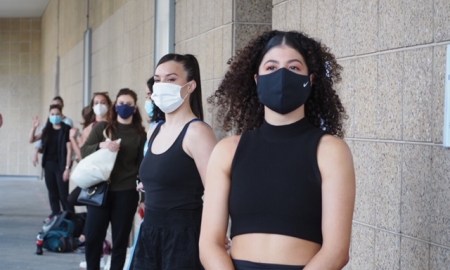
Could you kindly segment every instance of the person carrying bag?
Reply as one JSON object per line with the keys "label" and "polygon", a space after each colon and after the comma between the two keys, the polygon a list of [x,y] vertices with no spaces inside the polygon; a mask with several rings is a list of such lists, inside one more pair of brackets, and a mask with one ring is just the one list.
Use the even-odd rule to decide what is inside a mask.
{"label": "person carrying bag", "polygon": [[[112,152],[117,154],[114,164],[109,176],[108,191],[102,192],[108,195],[102,206],[87,205],[85,256],[88,269],[99,269],[103,245],[109,224],[111,223],[112,244],[111,269],[122,269],[125,261],[129,237],[138,202],[138,193],[135,188],[139,165],[141,163],[146,136],[141,117],[137,104],[137,95],[132,89],[124,88],[119,91],[111,111],[111,122],[99,122],[92,130],[81,149],[82,156],[86,157],[102,149]],[[105,129],[107,136],[111,140],[106,140],[104,134]],[[116,141],[120,138],[120,144]],[[99,163],[105,163],[104,159]]]}
{"label": "person carrying bag", "polygon": [[[101,148],[80,161],[73,171],[70,178],[75,184],[81,188],[77,201],[83,204],[97,206],[103,206],[105,203],[109,188],[109,180],[112,169],[113,169],[118,152],[114,152],[106,148]],[[110,140],[106,135],[105,129],[103,134],[107,141]],[[121,139],[115,140],[119,145]]]}

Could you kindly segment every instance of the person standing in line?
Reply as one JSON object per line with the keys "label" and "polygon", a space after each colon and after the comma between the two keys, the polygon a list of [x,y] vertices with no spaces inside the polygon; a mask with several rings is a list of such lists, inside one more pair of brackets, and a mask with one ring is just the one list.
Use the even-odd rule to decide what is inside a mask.
{"label": "person standing in line", "polygon": [[[52,100],[51,104],[55,104],[60,105],[63,110],[64,108],[64,101],[61,96],[55,96]],[[65,115],[63,113],[62,117],[62,121],[68,125],[68,126],[73,127],[73,120]]]}
{"label": "person standing in line", "polygon": [[[82,144],[81,143],[82,139],[84,144],[85,137],[83,141],[82,136],[82,135],[77,127],[72,127],[70,131],[70,138],[73,150],[74,158],[77,163],[81,160],[82,157],[80,148]],[[84,126],[84,122],[85,123],[89,121],[88,116],[88,112],[89,114],[92,110],[93,109],[88,106],[86,106],[81,110],[81,114],[83,121],[82,123],[81,121],[81,125]]]}
{"label": "person standing in line", "polygon": [[144,155],[147,151],[148,143],[148,141],[152,132],[158,123],[162,121],[165,121],[165,114],[154,103],[154,102],[151,98],[152,93],[153,95],[153,90],[154,78],[152,77],[148,79],[146,84],[147,88],[146,94],[145,105],[144,103],[146,113],[148,117],[148,121],[149,125],[147,135],[147,139],[146,144],[144,148]]}
{"label": "person standing in line", "polygon": [[[76,162],[78,162],[82,159],[80,150],[91,131],[93,126],[100,122],[110,122],[110,111],[112,107],[112,102],[109,96],[108,92],[94,92],[90,104],[82,109],[82,116],[83,120],[82,124],[83,128],[81,134],[77,128],[72,128],[70,134],[70,138],[73,148],[74,153],[75,151]],[[75,206],[80,206],[85,205],[78,202],[77,200],[81,191],[81,188],[77,186],[70,193],[68,197],[69,203]],[[85,226],[83,226],[83,230],[78,238],[78,244],[79,248],[84,249],[85,243]],[[104,250],[111,250],[109,241],[104,240]],[[86,268],[86,261],[82,261],[80,264],[80,268]],[[101,259],[101,266],[106,262]]]}
{"label": "person standing in line", "polygon": [[[143,149],[144,157],[147,152],[149,137],[152,131],[160,121],[164,121],[165,117],[164,113],[156,106],[151,98],[151,94],[153,93],[153,88],[154,80],[153,76],[147,80],[146,84],[147,88],[145,101],[144,106],[146,113],[148,117],[148,121],[149,125],[147,133],[147,139]],[[140,195],[140,199],[138,208],[138,212],[142,222],[145,211],[145,192],[142,182],[138,181],[136,189]],[[129,269],[133,262],[134,253],[140,231],[140,224],[138,229],[135,233],[133,245],[130,252],[130,259],[127,261],[124,269]]]}
{"label": "person standing in line", "polygon": [[[77,128],[72,128],[70,131],[70,136],[71,144],[75,153],[77,163],[81,158],[81,152],[80,148],[83,146],[91,131],[94,126],[101,122],[110,122],[110,111],[112,107],[112,102],[109,97],[108,92],[98,92],[94,93],[89,105],[82,109],[83,124],[82,122],[83,129],[81,133],[79,132]],[[71,192],[68,197],[69,204],[74,206],[81,205],[77,200],[79,195],[81,191],[81,188],[77,186]],[[84,229],[83,233],[78,237],[79,245],[83,247],[85,240]]]}
{"label": "person standing in line", "polygon": [[[153,131],[159,122],[165,121],[165,115],[163,111],[156,106],[151,98],[153,91],[154,78],[152,77],[147,80],[147,88],[145,104],[144,105],[146,113],[148,117],[148,121],[149,125],[147,133],[147,138],[143,149],[144,157],[147,152],[148,148],[148,142]],[[141,198],[139,207],[142,212],[145,212],[145,206],[144,202],[145,198],[145,191],[143,188],[143,184],[139,181],[136,189],[141,193]]]}
{"label": "person standing in line", "polygon": [[[201,228],[200,245],[201,260],[205,269],[234,269],[238,270],[261,269],[279,270],[284,269],[342,269],[348,261],[355,193],[355,177],[351,152],[342,137],[344,133],[342,126],[345,111],[335,90],[334,83],[340,80],[340,67],[327,47],[299,32],[268,31],[251,41],[232,61],[230,68],[218,89],[209,100],[218,110],[218,118],[225,131],[233,131],[237,134],[224,139],[217,144],[210,158],[205,184],[205,204]],[[223,244],[223,238],[227,232],[229,216],[231,220],[231,253],[227,252]]]}
{"label": "person standing in line", "polygon": [[50,219],[61,212],[61,205],[63,210],[74,212],[74,208],[67,201],[69,186],[69,181],[70,172],[72,151],[69,137],[70,127],[62,121],[62,109],[59,105],[51,104],[49,110],[49,116],[44,128],[40,134],[36,134],[36,130],[39,125],[39,120],[34,117],[29,141],[31,144],[41,139],[42,165],[44,169],[46,186],[48,191],[51,213],[47,219]]}
{"label": "person standing in line", "polygon": [[160,59],[155,70],[152,99],[156,105],[165,113],[165,122],[160,122],[150,133],[148,149],[140,168],[139,175],[145,190],[145,217],[142,224],[132,263],[130,269],[162,270],[177,269],[195,270],[202,269],[199,259],[198,246],[202,208],[203,184],[207,163],[211,152],[216,142],[216,138],[210,126],[203,122],[200,71],[197,59],[193,55],[167,54]]}
{"label": "person standing in line", "polygon": [[[140,113],[137,104],[137,95],[133,90],[123,87],[118,93],[111,112],[111,122],[100,122],[93,126],[92,130],[81,149],[82,156],[85,157],[100,148],[105,148],[118,153],[110,178],[110,186],[105,205],[101,207],[87,206],[87,215],[85,227],[86,236],[85,247],[85,256],[88,270],[95,270],[100,269],[100,261],[104,241],[109,223],[111,223],[112,237],[111,270],[121,270],[124,266],[129,237],[138,202],[138,194],[135,188],[138,175],[138,169],[143,157],[143,149],[146,137]],[[112,140],[105,140],[105,134]],[[116,141],[121,138],[120,145]]]}
{"label": "person standing in line", "polygon": [[110,110],[112,107],[112,102],[109,96],[108,92],[94,92],[91,100],[89,105],[82,110],[83,123],[82,124],[83,128],[80,134],[78,128],[73,127],[71,130],[70,137],[75,153],[77,162],[81,159],[81,154],[80,149],[84,144],[85,141],[88,137],[92,129],[97,123],[102,122],[110,122]]}
{"label": "person standing in line", "polygon": [[[39,162],[39,154],[41,151],[41,141],[39,140],[35,142],[35,151],[32,160],[33,166],[37,166]],[[50,104],[51,105],[59,105],[63,111],[64,107],[64,102],[61,96],[55,96],[52,100]],[[72,119],[64,115],[62,115],[62,122],[72,128],[73,127],[73,123]],[[35,116],[33,121],[39,121],[39,117]],[[74,147],[74,145],[71,146]]]}

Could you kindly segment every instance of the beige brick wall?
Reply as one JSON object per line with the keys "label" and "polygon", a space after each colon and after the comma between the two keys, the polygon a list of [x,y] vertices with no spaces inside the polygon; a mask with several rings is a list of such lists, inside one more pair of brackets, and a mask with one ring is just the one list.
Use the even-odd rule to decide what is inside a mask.
{"label": "beige brick wall", "polygon": [[350,117],[346,123],[347,140],[353,151],[357,180],[357,195],[350,263],[345,269],[449,269],[450,255],[450,150],[442,148],[442,136],[444,93],[445,47],[450,43],[450,4],[444,0],[431,1],[367,0],[338,1],[330,0],[315,1],[287,0],[273,0],[273,28],[301,30],[322,41],[331,48],[344,68],[343,81],[339,87],[339,93]]}
{"label": "beige brick wall", "polygon": [[[63,1],[51,0],[44,14],[42,26],[43,32],[43,68],[44,72],[43,93],[44,101],[50,101],[55,94],[61,95],[65,101],[64,113],[73,119],[76,125],[80,128],[81,112],[83,105],[83,38],[87,25],[92,29],[92,92],[108,91],[113,101],[120,88],[128,87],[136,91],[139,96],[138,105],[143,109],[146,81],[152,73],[153,65],[153,42],[154,0],[89,1],[89,8],[86,1],[79,1],[75,0]],[[59,93],[56,89],[57,71],[57,59],[59,55]],[[42,104],[45,109],[48,104]]]}
{"label": "beige brick wall", "polygon": [[40,110],[39,104],[41,103],[41,71],[40,67],[41,59],[41,35],[40,26],[41,22],[39,18],[0,18],[0,112],[3,116],[3,125],[0,130],[0,176],[5,175],[28,176],[36,176],[40,175],[40,169],[32,166],[31,158],[33,151],[32,145],[28,143],[30,129],[33,115],[39,114]]}
{"label": "beige brick wall", "polygon": [[[214,127],[214,121],[212,113],[209,112],[209,107],[206,100],[217,88],[221,81],[228,67],[227,62],[235,52],[244,46],[250,39],[263,31],[271,29],[271,0],[176,0],[175,52],[180,53],[189,53],[195,55],[199,62],[201,71],[203,104],[205,112],[205,120]],[[215,128],[216,135],[221,138],[225,135],[220,129]]]}

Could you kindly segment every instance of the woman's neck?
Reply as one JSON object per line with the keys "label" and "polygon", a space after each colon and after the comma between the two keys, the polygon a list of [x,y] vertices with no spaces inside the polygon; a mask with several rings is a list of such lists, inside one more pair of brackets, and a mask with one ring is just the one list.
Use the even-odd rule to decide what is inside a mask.
{"label": "woman's neck", "polygon": [[190,108],[183,110],[178,110],[174,113],[169,114],[165,114],[165,125],[168,126],[177,126],[186,124],[187,122],[196,117]]}
{"label": "woman's neck", "polygon": [[305,117],[304,109],[304,105],[289,113],[285,114],[280,114],[275,112],[271,110],[266,107],[264,108],[265,112],[265,118],[266,122],[272,125],[277,126],[286,125],[294,123]]}
{"label": "woman's neck", "polygon": [[95,119],[96,122],[99,122],[106,121],[106,117],[104,116],[96,116]]}

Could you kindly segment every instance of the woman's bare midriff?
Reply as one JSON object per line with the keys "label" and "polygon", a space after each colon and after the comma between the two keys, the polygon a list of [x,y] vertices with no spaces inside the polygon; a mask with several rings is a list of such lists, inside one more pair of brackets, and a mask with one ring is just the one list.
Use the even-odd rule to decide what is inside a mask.
{"label": "woman's bare midriff", "polygon": [[254,233],[235,236],[232,240],[231,249],[231,256],[233,259],[244,260],[255,262],[294,265],[306,265],[311,259],[320,249],[321,245],[317,243],[293,237],[274,234],[269,234]]}

